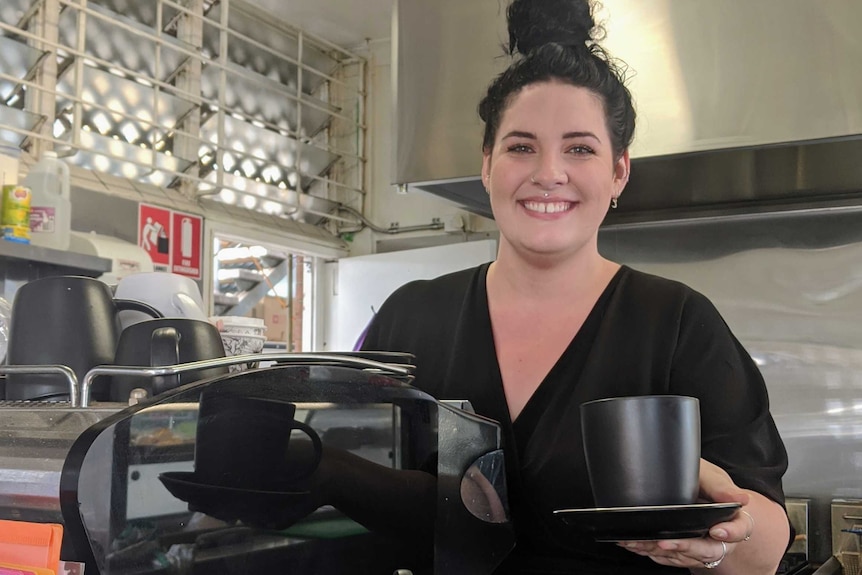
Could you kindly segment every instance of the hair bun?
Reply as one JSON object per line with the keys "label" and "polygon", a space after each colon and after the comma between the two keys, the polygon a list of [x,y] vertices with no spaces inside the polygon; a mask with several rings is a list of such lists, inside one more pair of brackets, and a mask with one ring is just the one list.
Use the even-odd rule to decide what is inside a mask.
{"label": "hair bun", "polygon": [[514,0],[510,5],[507,12],[509,35],[509,53],[513,55],[516,51],[525,55],[535,48],[550,43],[556,43],[566,45],[584,45],[593,38],[592,33],[596,27],[592,12],[592,3],[588,0]]}

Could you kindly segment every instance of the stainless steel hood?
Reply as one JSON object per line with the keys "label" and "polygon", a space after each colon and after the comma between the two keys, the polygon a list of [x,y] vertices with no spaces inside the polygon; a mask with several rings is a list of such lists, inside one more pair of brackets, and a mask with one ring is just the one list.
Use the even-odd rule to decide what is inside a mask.
{"label": "stainless steel hood", "polygon": [[[781,209],[790,206],[859,203],[862,198],[862,43],[862,3],[857,0],[604,0],[600,16],[607,28],[606,48],[630,66],[630,84],[640,118],[632,152],[634,163],[632,179],[618,209],[609,216],[609,221],[649,220],[687,216],[697,212],[727,212]],[[482,126],[475,109],[489,81],[508,64],[501,47],[505,42],[505,0],[397,0],[394,23],[395,133],[393,181],[449,198],[473,212],[491,217],[487,198],[479,180]]]}

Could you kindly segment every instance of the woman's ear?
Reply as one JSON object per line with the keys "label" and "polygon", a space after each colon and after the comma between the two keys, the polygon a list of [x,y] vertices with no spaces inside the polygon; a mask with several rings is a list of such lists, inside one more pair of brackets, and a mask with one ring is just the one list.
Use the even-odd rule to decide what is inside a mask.
{"label": "woman's ear", "polygon": [[482,179],[482,183],[485,188],[487,193],[490,193],[490,167],[491,158],[490,153],[486,151],[483,153],[482,168],[481,173]]}
{"label": "woman's ear", "polygon": [[626,149],[616,161],[614,167],[613,186],[614,184],[614,196],[619,197],[622,193],[629,179],[631,167],[629,151]]}

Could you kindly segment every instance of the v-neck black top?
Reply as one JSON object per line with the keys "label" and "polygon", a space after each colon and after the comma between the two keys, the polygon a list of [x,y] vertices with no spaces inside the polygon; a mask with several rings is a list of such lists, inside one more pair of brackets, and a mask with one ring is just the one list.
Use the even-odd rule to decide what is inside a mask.
{"label": "v-neck black top", "polygon": [[517,539],[516,549],[497,573],[688,573],[685,569],[667,568],[610,544],[578,536],[552,514],[555,509],[594,507],[581,441],[579,405],[590,400],[616,396],[671,394],[698,397],[701,409],[702,457],[726,469],[738,486],[754,490],[783,504],[781,478],[787,467],[786,452],[769,411],[766,388],[759,370],[707,298],[683,284],[622,267],[608,284],[575,337],[512,423],[504,393],[491,326],[485,282],[489,263],[478,267],[404,285],[388,298],[371,324],[362,348],[369,350],[409,352],[416,356],[415,386],[440,399],[469,399],[477,413],[500,422],[506,459],[508,492]]}

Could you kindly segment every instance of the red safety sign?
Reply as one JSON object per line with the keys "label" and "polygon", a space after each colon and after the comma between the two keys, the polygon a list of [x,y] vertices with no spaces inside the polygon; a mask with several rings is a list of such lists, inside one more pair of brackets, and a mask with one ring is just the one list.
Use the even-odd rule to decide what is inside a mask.
{"label": "red safety sign", "polygon": [[139,204],[138,225],[138,244],[149,254],[156,269],[165,271],[169,268],[171,255],[170,245],[171,241],[171,210],[147,204]]}
{"label": "red safety sign", "polygon": [[187,276],[196,279],[201,279],[202,249],[202,217],[180,212],[172,212],[172,235],[174,239],[171,251],[172,260],[171,269],[173,273]]}
{"label": "red safety sign", "polygon": [[138,244],[150,255],[155,271],[166,271],[200,280],[202,276],[202,241],[203,221],[200,216],[142,203],[139,207],[138,222]]}

